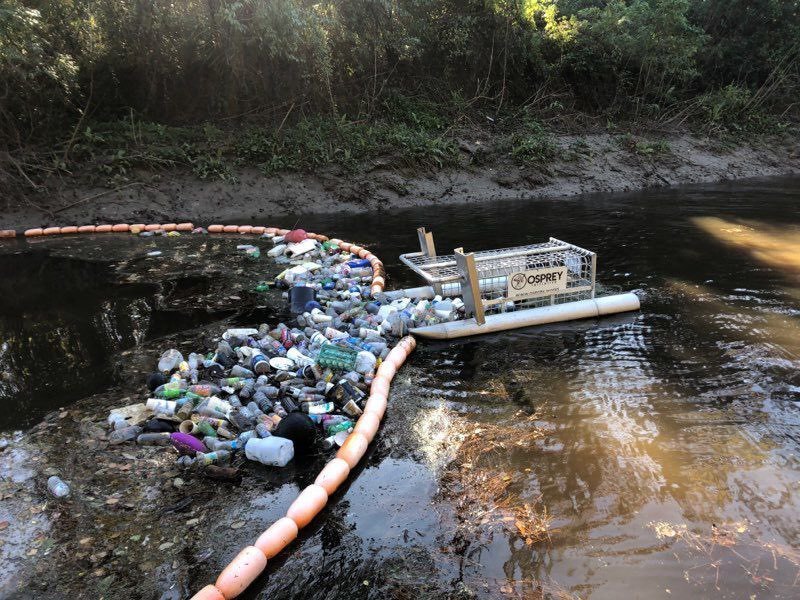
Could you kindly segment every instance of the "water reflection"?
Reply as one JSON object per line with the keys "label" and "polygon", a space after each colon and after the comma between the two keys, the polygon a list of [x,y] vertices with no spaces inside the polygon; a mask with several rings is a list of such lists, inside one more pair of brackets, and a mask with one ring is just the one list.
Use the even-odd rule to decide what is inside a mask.
{"label": "water reflection", "polygon": [[[32,425],[48,411],[94,393],[115,382],[121,351],[154,338],[239,314],[262,319],[275,311],[270,307],[282,305],[277,294],[256,294],[251,291],[259,279],[268,279],[275,266],[262,273],[236,251],[230,239],[211,240],[200,238],[146,240],[124,236],[89,237],[37,240],[21,249],[13,243],[0,246],[0,403],[0,430]],[[156,247],[163,251],[162,257],[148,258],[146,253]]]}

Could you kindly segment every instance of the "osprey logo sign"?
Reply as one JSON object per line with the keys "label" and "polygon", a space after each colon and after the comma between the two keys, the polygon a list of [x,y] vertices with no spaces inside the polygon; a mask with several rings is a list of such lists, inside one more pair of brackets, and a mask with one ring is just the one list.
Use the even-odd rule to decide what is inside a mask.
{"label": "osprey logo sign", "polygon": [[513,273],[508,276],[507,297],[512,300],[521,300],[563,292],[566,290],[567,278],[567,266],[560,267],[530,270]]}

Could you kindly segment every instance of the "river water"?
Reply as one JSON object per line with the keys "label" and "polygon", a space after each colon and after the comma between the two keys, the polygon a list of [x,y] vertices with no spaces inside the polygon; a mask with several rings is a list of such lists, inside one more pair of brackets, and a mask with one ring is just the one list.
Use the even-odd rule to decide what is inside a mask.
{"label": "river water", "polygon": [[[247,597],[362,598],[800,598],[800,200],[800,180],[784,179],[557,200],[424,208],[381,214],[309,217],[298,221],[304,228],[367,244],[386,263],[391,287],[420,284],[397,260],[398,253],[415,250],[418,225],[434,233],[438,251],[476,250],[544,241],[552,235],[598,253],[599,293],[641,290],[642,311],[604,319],[526,329],[449,343],[422,342],[393,385],[386,423],[360,472],[286,556],[274,562]],[[144,343],[160,349],[159,338],[230,321],[252,323],[282,316],[281,302],[247,293],[262,274],[231,250],[235,240],[183,238],[145,242],[164,251],[160,258],[144,258],[139,239],[50,240],[6,245],[0,257],[3,383],[0,431],[30,426],[50,410],[120,383],[120,368],[113,355]],[[281,511],[290,497],[314,476],[296,468],[293,475],[225,494],[235,509],[188,545],[213,548],[215,557],[183,566],[193,591]],[[226,527],[246,514],[245,531]]]}

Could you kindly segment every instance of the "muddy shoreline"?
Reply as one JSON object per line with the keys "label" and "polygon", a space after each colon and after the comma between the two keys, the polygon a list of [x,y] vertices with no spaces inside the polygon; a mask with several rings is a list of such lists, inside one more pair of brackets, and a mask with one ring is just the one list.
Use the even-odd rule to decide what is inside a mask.
{"label": "muddy shoreline", "polygon": [[52,186],[56,193],[32,195],[24,203],[8,203],[0,223],[4,229],[55,225],[134,221],[189,220],[205,224],[215,220],[275,224],[307,215],[391,210],[414,207],[477,204],[490,201],[565,197],[602,192],[624,192],[659,187],[800,174],[800,141],[795,134],[760,141],[756,146],[741,145],[731,149],[718,141],[684,134],[666,139],[668,150],[650,153],[622,145],[620,137],[608,134],[576,135],[566,134],[555,137],[562,158],[543,167],[521,166],[485,150],[487,140],[461,140],[462,167],[425,173],[393,168],[391,158],[373,162],[354,174],[331,168],[315,173],[288,173],[267,177],[251,167],[238,171],[236,184],[201,180],[192,175],[174,171],[133,173],[117,187],[66,180]]}

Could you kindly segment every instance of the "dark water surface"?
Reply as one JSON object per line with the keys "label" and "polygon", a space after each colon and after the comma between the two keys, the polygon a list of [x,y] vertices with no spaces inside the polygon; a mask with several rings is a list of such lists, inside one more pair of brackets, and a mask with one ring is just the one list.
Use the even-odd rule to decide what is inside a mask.
{"label": "dark water surface", "polygon": [[[392,388],[387,422],[361,473],[338,495],[292,553],[275,562],[248,597],[291,598],[579,597],[584,598],[798,598],[800,589],[800,181],[794,179],[569,199],[406,210],[383,215],[309,217],[300,221],[306,228],[366,244],[387,263],[391,287],[420,284],[396,259],[416,247],[416,226],[433,230],[440,253],[459,246],[475,250],[543,241],[551,235],[598,252],[598,279],[605,291],[643,290],[642,312],[603,320],[540,327],[446,344],[423,342]],[[0,331],[3,337],[0,429],[25,426],[53,408],[103,388],[115,380],[110,354],[140,342],[228,317],[256,323],[280,310],[246,291],[277,268],[265,262],[249,263],[234,253],[235,240],[184,238],[144,241],[135,239],[53,240],[4,247],[0,256]],[[303,480],[251,501],[245,511],[255,523],[247,533],[211,532],[220,560],[193,568],[192,577],[206,581],[259,527],[280,516]],[[157,245],[165,254],[155,260],[142,255]],[[240,290],[231,289],[231,276],[239,272]]]}

